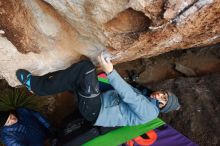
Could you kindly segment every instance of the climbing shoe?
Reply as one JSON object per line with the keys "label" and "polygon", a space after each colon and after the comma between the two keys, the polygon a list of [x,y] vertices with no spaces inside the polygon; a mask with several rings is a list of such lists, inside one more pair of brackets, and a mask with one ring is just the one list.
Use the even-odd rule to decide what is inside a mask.
{"label": "climbing shoe", "polygon": [[26,86],[29,91],[31,91],[31,84],[30,86],[31,76],[32,76],[30,72],[26,70],[22,69],[20,69],[16,71],[16,74],[17,78],[21,83],[21,84]]}

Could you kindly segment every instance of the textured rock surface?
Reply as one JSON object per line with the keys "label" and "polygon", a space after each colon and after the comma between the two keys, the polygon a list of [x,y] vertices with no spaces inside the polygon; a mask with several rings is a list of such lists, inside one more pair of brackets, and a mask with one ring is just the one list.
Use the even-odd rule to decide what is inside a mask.
{"label": "textured rock surface", "polygon": [[117,2],[110,0],[82,0],[78,1],[64,0],[60,1],[52,0],[19,0],[15,1],[11,0],[0,0],[0,28],[1,32],[0,41],[0,76],[8,81],[11,86],[16,86],[18,83],[15,77],[15,71],[19,68],[25,68],[29,70],[34,74],[43,74],[68,67],[72,63],[78,61],[82,54],[94,59],[101,51],[107,49],[113,56],[115,63],[136,59],[144,56],[148,57],[153,56],[176,49],[184,49],[192,47],[208,45],[220,42],[220,0],[184,0],[180,1],[170,0],[138,0],[134,1],[124,0],[118,0]]}
{"label": "textured rock surface", "polygon": [[[218,43],[218,44],[207,47],[198,48],[194,48],[186,50],[177,50],[162,54],[161,55],[149,58],[142,58],[132,61],[121,63],[115,65],[115,69],[126,78],[128,79],[128,71],[131,72],[135,72],[139,76],[136,80],[138,83],[143,84],[156,83],[164,80],[181,77],[183,76],[192,75],[194,75],[190,73],[193,72],[198,76],[203,76],[208,74],[219,73],[220,75],[220,43]],[[187,68],[187,70],[184,68],[179,68],[180,70],[178,71],[174,68],[176,68],[176,64],[180,64]],[[192,70],[189,73],[188,69]]]}

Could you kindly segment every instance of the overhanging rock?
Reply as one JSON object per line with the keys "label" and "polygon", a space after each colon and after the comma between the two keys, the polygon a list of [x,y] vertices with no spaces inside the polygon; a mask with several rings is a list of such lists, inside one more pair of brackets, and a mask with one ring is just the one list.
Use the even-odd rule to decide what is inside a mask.
{"label": "overhanging rock", "polygon": [[20,68],[24,68],[30,70],[33,74],[40,75],[50,72],[66,68],[72,63],[77,62],[82,54],[87,56],[94,60],[101,51],[107,49],[114,57],[114,62],[117,63],[144,57],[155,56],[173,50],[209,45],[220,42],[220,1],[216,0],[184,0],[180,1],[168,0],[167,1],[161,0],[150,1],[140,0],[133,1],[123,0],[114,1],[108,0],[96,0],[92,1],[88,0],[74,1],[32,0],[20,0],[16,1],[10,0],[0,0],[0,29],[3,33],[0,38],[0,67],[1,65],[0,75],[8,81],[11,86],[15,86],[19,84],[15,76],[15,71]]}

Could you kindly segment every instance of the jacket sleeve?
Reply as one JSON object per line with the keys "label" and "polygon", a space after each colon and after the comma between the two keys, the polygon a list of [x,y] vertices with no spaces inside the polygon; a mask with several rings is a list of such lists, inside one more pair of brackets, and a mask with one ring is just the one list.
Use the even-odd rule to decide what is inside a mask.
{"label": "jacket sleeve", "polygon": [[114,88],[117,92],[122,100],[128,105],[130,110],[142,121],[146,120],[147,119],[152,119],[152,120],[158,116],[159,112],[158,108],[154,105],[144,96],[140,93],[136,92],[133,87],[131,87],[128,83],[124,81],[121,77],[116,71],[117,70],[113,70],[109,75],[108,73],[108,78],[110,83]]}
{"label": "jacket sleeve", "polygon": [[9,134],[4,134],[4,135],[1,139],[5,146],[28,146],[25,144],[26,143],[21,140],[19,140],[13,136]]}
{"label": "jacket sleeve", "polygon": [[50,128],[50,124],[48,120],[42,115],[38,112],[31,110],[28,111],[41,123],[44,127],[49,128]]}

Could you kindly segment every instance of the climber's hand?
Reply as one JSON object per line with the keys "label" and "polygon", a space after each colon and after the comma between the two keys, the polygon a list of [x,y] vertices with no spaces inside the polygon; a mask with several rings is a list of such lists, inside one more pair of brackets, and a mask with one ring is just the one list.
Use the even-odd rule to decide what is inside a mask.
{"label": "climber's hand", "polygon": [[104,58],[102,52],[101,55],[98,56],[98,61],[101,67],[106,74],[108,74],[112,72],[113,70],[113,65],[110,60],[110,58],[106,57],[108,58]]}

